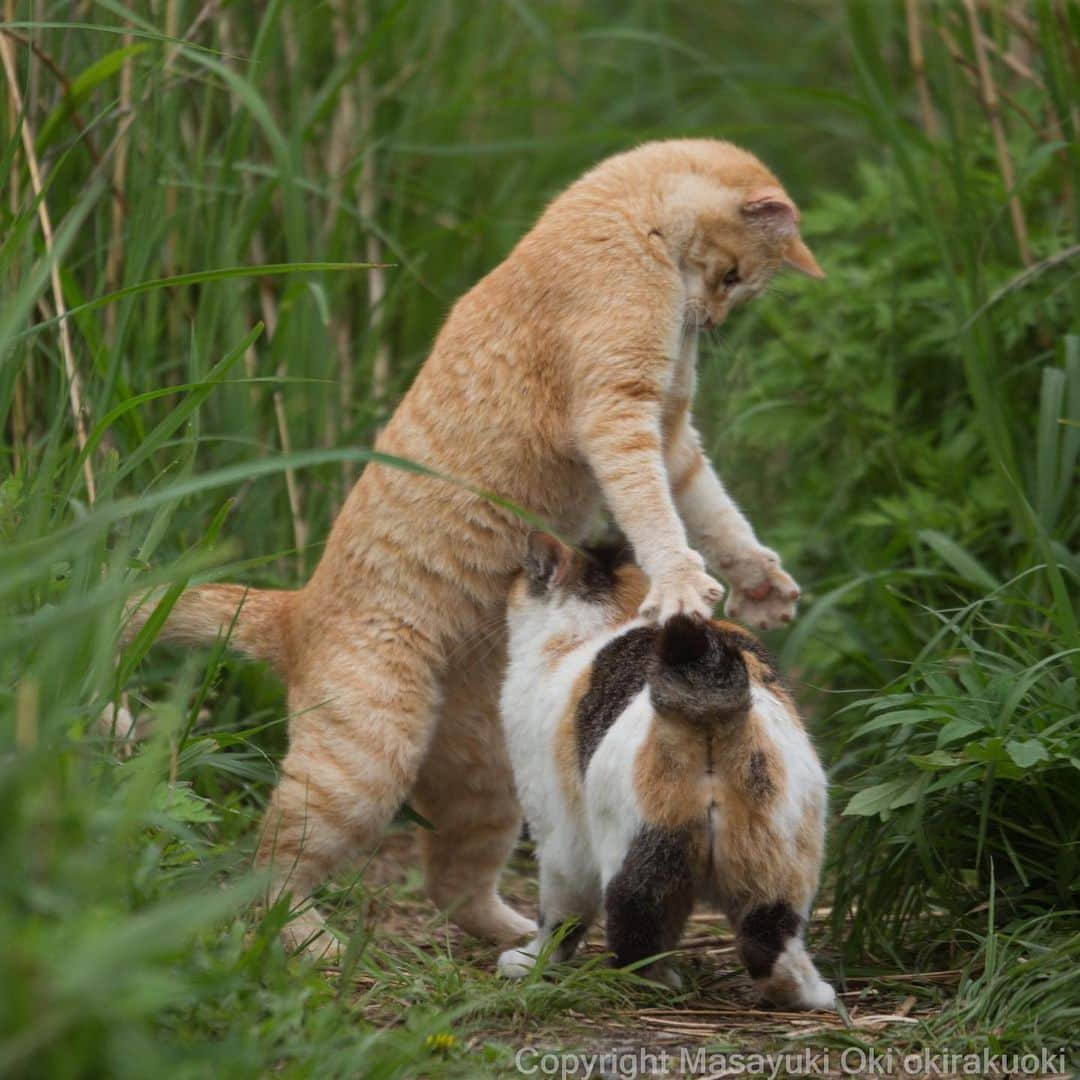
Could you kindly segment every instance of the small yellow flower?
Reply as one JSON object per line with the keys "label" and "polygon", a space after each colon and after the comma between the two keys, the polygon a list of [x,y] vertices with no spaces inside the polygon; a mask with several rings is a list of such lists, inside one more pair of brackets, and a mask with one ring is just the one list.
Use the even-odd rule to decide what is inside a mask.
{"label": "small yellow flower", "polygon": [[446,1054],[456,1046],[457,1042],[456,1037],[448,1032],[426,1036],[425,1045],[434,1053]]}

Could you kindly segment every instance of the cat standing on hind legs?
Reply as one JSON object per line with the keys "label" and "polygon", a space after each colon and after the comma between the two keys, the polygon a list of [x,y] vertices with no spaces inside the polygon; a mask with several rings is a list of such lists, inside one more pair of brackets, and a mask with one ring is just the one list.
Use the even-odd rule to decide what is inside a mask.
{"label": "cat standing on hind legs", "polygon": [[[418,462],[525,507],[568,538],[579,538],[602,501],[642,555],[650,584],[641,613],[662,622],[681,612],[708,615],[724,590],[705,570],[706,559],[728,582],[728,610],[754,625],[773,625],[791,618],[799,591],[730,500],[702,453],[689,418],[698,328],[718,324],[786,264],[816,277],[822,273],[798,233],[798,211],[775,177],[752,155],[720,140],[681,140],[648,144],[603,162],[556,199],[507,258],[455,305],[418,376],[376,442],[376,449]],[[363,471],[334,525],[315,573],[303,588],[288,593],[209,584],[190,590],[174,606],[161,636],[187,642],[208,642],[231,627],[234,646],[273,663],[288,685],[290,744],[264,825],[258,861],[273,868],[272,897],[287,889],[302,901],[341,863],[377,838],[412,790],[437,830],[425,839],[428,892],[468,931],[498,941],[513,940],[531,926],[498,898],[493,882],[517,831],[518,813],[497,719],[497,678],[465,679],[472,648],[485,655],[484,637],[503,614],[507,590],[522,557],[526,531],[519,518],[451,483],[372,463]],[[319,915],[311,908],[287,930],[295,943],[320,932]]]}
{"label": "cat standing on hind legs", "polygon": [[[661,627],[647,624],[636,613],[649,586],[626,550],[615,548],[576,553],[548,535],[533,536],[524,573],[508,597],[509,667],[502,695],[502,715],[518,788],[536,848],[540,872],[540,932],[530,944],[503,952],[498,965],[504,976],[522,977],[561,927],[568,931],[554,948],[554,959],[567,960],[601,907],[605,910],[607,946],[620,966],[643,962],[674,949],[698,898],[724,909],[735,931],[737,952],[764,997],[779,1005],[796,1008],[832,1008],[835,992],[821,978],[805,950],[803,932],[818,881],[823,849],[825,778],[797,714],[761,644],[736,625],[677,615]],[[654,961],[643,973],[678,986],[674,971]]]}

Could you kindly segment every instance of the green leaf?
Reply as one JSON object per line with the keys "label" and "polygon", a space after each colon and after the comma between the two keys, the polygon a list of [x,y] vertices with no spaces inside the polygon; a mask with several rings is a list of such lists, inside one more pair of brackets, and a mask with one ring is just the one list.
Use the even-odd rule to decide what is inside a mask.
{"label": "green leaf", "polygon": [[903,709],[885,713],[874,718],[856,729],[855,735],[862,735],[897,726],[911,724],[924,720],[938,720],[950,717],[948,713],[943,713],[940,709],[928,708],[926,709]]}
{"label": "green leaf", "polygon": [[1000,584],[978,560],[945,534],[931,529],[918,531],[918,538],[931,547],[940,558],[964,579],[988,591],[993,591],[999,588]]}
{"label": "green leaf", "polygon": [[[295,273],[348,272],[372,269],[377,264],[354,262],[293,262],[259,265],[226,267],[174,275],[134,284],[102,295],[68,310],[66,318],[105,307],[121,299],[163,289],[242,278],[254,278]],[[32,332],[40,331],[55,325],[60,320],[55,317],[35,324]]]}
{"label": "green leaf", "polygon": [[907,759],[921,769],[935,772],[956,767],[961,764],[968,765],[965,760],[943,750],[936,750],[929,754],[921,755],[909,755]]}
{"label": "green leaf", "polygon": [[1014,762],[1005,749],[1004,740],[999,737],[991,737],[970,744],[965,747],[964,753],[969,759],[994,766],[997,776],[1009,779],[1019,779],[1022,775],[1022,771]]}
{"label": "green leaf", "polygon": [[397,817],[401,820],[411,822],[426,830],[432,832],[437,831],[435,825],[407,802],[400,806]]}
{"label": "green leaf", "polygon": [[965,717],[958,717],[945,724],[938,733],[937,745],[940,749],[975,732],[984,730],[984,725],[978,721]]}
{"label": "green leaf", "polygon": [[1005,750],[1016,765],[1023,769],[1028,769],[1040,762],[1049,760],[1051,756],[1043,743],[1036,739],[1011,740],[1005,744]]}
{"label": "green leaf", "polygon": [[37,136],[36,147],[39,152],[47,147],[60,127],[94,88],[118,72],[126,60],[147,50],[150,46],[146,44],[135,44],[117,49],[104,55],[81,72],[72,80],[65,95],[45,120]]}
{"label": "green leaf", "polygon": [[155,808],[174,821],[191,824],[216,822],[222,820],[210,801],[196,794],[187,782],[180,781],[172,783],[163,783],[155,791],[153,803]]}
{"label": "green leaf", "polygon": [[914,803],[917,798],[921,780],[912,781],[906,778],[890,781],[862,790],[852,797],[843,811],[843,816],[871,816]]}

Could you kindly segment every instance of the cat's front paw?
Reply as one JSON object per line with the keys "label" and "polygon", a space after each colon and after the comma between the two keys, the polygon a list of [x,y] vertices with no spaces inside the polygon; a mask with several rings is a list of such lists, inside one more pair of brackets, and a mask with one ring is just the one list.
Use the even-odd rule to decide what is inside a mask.
{"label": "cat's front paw", "polygon": [[725,609],[725,614],[757,629],[765,630],[790,622],[794,617],[800,592],[797,582],[781,567],[779,556],[768,548],[760,548],[749,555],[732,561],[724,568],[731,590]]}
{"label": "cat's front paw", "polygon": [[504,951],[498,958],[498,973],[506,978],[517,979],[524,978],[536,965],[536,955],[525,948],[516,948]]}
{"label": "cat's front paw", "polygon": [[711,617],[714,606],[722,600],[725,594],[724,588],[705,571],[703,560],[695,552],[689,551],[675,562],[664,567],[651,577],[650,588],[639,610],[641,617],[664,624],[676,614],[695,615],[705,619]]}

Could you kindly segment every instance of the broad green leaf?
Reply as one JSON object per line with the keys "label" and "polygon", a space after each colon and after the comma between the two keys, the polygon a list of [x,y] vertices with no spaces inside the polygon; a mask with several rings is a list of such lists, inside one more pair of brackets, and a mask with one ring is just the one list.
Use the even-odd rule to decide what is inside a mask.
{"label": "broad green leaf", "polygon": [[1043,743],[1036,739],[1011,740],[1005,744],[1005,749],[1009,756],[1020,768],[1027,769],[1040,762],[1050,760],[1050,755]]}
{"label": "broad green leaf", "polygon": [[984,730],[984,725],[973,719],[965,717],[959,717],[951,720],[942,727],[938,735],[937,742],[938,747],[942,748],[975,732]]}
{"label": "broad green leaf", "polygon": [[943,750],[936,750],[929,754],[921,755],[909,755],[909,760],[918,767],[926,770],[935,772],[945,769],[950,769],[959,765],[964,765],[968,764],[965,760]]}
{"label": "broad green leaf", "polygon": [[856,793],[843,810],[843,816],[871,816],[914,803],[917,798],[920,782],[907,779],[900,779],[873,786]]}

